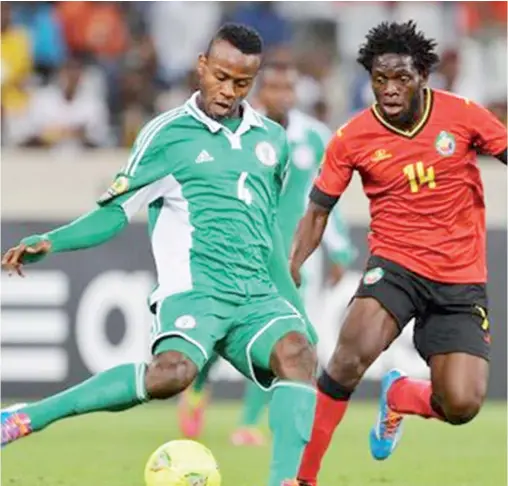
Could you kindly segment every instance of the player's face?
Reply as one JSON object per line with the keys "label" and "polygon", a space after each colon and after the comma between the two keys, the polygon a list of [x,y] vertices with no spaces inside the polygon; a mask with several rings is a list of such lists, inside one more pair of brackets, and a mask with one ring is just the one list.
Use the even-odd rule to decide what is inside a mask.
{"label": "player's face", "polygon": [[272,69],[268,68],[262,75],[261,85],[259,90],[258,97],[260,103],[266,111],[267,116],[277,121],[283,120],[295,104],[296,98],[296,92],[297,72],[293,69]]}
{"label": "player's face", "polygon": [[238,115],[239,106],[242,100],[248,95],[261,63],[261,55],[244,54],[226,41],[220,40],[214,43],[208,55],[200,55],[197,69],[201,95],[201,102],[206,113],[213,118],[220,118]]}
{"label": "player's face", "polygon": [[420,74],[413,64],[412,58],[406,55],[392,54],[385,54],[374,58],[371,76],[372,86],[376,100],[380,109],[387,120],[395,124],[403,125],[412,121],[418,111],[423,88],[426,82],[426,78]]}

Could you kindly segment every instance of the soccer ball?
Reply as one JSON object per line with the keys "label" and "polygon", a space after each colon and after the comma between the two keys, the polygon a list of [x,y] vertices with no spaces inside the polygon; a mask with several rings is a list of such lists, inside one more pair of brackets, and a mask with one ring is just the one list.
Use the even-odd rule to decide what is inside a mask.
{"label": "soccer ball", "polygon": [[221,480],[218,465],[211,451],[201,444],[190,440],[176,440],[163,444],[149,458],[144,471],[146,486],[221,486]]}

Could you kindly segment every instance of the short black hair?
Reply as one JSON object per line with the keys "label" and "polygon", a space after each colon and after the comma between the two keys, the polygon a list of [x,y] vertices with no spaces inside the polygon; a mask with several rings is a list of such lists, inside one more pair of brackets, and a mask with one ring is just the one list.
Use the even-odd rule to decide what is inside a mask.
{"label": "short black hair", "polygon": [[253,28],[242,24],[232,23],[227,23],[222,25],[212,38],[207,48],[206,55],[209,55],[212,47],[215,42],[221,40],[225,40],[244,54],[262,55],[263,49],[263,42],[259,33]]}
{"label": "short black hair", "polygon": [[439,61],[439,57],[435,51],[437,44],[435,40],[426,38],[423,32],[415,30],[417,27],[415,22],[411,20],[404,23],[389,22],[384,22],[373,28],[368,32],[365,43],[361,45],[358,54],[357,62],[363,66],[369,72],[371,72],[373,63],[375,57],[386,54],[391,53],[411,56],[415,66],[420,74],[429,74]]}

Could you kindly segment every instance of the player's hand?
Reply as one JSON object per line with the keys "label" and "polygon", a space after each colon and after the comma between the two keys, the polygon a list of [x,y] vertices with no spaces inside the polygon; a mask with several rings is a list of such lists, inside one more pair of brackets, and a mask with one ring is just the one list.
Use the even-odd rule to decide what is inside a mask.
{"label": "player's hand", "polygon": [[343,267],[342,266],[338,264],[332,263],[329,268],[327,278],[327,282],[329,286],[334,287],[339,283],[343,276],[345,272]]}
{"label": "player's hand", "polygon": [[51,243],[49,240],[45,239],[29,237],[21,241],[20,244],[8,250],[2,257],[2,269],[8,271],[10,276],[15,271],[19,276],[24,277],[23,268],[23,264],[37,261],[42,258],[51,251]]}
{"label": "player's hand", "polygon": [[292,260],[290,262],[290,272],[293,280],[297,288],[301,287],[301,282],[300,267],[294,264]]}

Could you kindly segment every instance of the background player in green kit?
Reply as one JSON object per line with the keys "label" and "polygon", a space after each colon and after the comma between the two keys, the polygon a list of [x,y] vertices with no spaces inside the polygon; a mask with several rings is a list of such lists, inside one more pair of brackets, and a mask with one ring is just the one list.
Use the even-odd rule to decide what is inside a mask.
{"label": "background player in green kit", "polygon": [[[310,190],[331,133],[324,124],[294,108],[296,103],[296,86],[298,79],[298,72],[292,64],[273,62],[265,64],[256,81],[257,89],[255,103],[258,110],[285,128],[290,146],[290,165],[277,211],[277,219],[282,235],[285,252],[289,255],[290,248],[297,225],[305,211]],[[218,359],[218,355],[214,355],[200,373],[192,386],[182,394],[179,409],[179,418],[181,431],[186,437],[195,438],[199,436],[204,424],[204,417],[209,395],[206,385],[209,372]],[[326,253],[331,262],[328,280],[331,285],[337,284],[346,268],[356,256],[356,251],[350,242],[346,226],[338,209],[333,210],[323,241]],[[231,436],[232,442],[237,445],[262,445],[264,441],[263,433],[258,427],[265,406],[271,395],[251,382],[247,381],[240,426]],[[301,295],[304,302],[312,287],[319,286],[322,279],[322,261],[318,258],[314,261],[309,261],[302,271]]]}
{"label": "background player in green kit", "polygon": [[255,30],[230,23],[219,30],[198,62],[200,90],[182,106],[155,118],[139,134],[127,163],[93,211],[71,223],[45,234],[28,237],[6,252],[2,260],[2,268],[22,274],[22,264],[33,262],[50,253],[83,249],[104,243],[119,233],[138,210],[148,208],[149,234],[156,266],[158,284],[150,297],[150,307],[155,314],[151,346],[153,356],[150,363],[129,363],[109,369],[64,392],[14,410],[4,410],[1,415],[3,445],[38,431],[63,418],[98,411],[123,411],[152,399],[165,399],[176,395],[189,386],[213,353],[217,351],[243,374],[262,386],[273,389],[270,407],[270,424],[274,438],[268,486],[280,486],[296,475],[304,447],[309,440],[315,406],[315,390],[312,384],[316,368],[314,336],[290,276],[275,213],[288,164],[288,143],[282,127],[259,114],[244,101],[261,64],[262,42]]}

